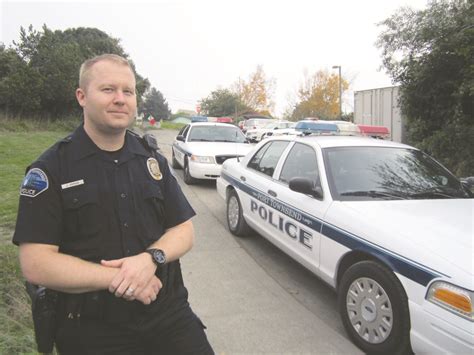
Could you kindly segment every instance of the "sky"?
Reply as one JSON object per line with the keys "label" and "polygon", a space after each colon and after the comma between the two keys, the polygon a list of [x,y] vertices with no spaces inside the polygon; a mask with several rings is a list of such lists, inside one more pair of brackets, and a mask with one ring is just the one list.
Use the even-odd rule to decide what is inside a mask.
{"label": "sky", "polygon": [[415,9],[426,8],[427,0],[234,0],[120,1],[107,0],[67,1],[12,1],[0,0],[0,41],[7,45],[19,39],[20,25],[26,28],[31,24],[39,31],[44,23],[53,30],[81,27],[95,27],[120,40],[123,47],[135,64],[138,73],[150,80],[151,85],[163,93],[173,112],[182,109],[194,110],[200,99],[207,97],[213,90],[229,87],[240,79],[246,80],[261,64],[267,77],[274,79],[276,84],[273,99],[275,106],[274,114],[281,115],[296,99],[296,93],[306,73],[311,74],[321,69],[336,73],[332,66],[340,65],[343,77],[350,81],[350,89],[343,96],[343,112],[353,112],[353,91],[392,86],[390,78],[380,69],[381,61],[380,50],[374,45],[382,28],[376,25],[391,15],[401,6],[409,6]]}

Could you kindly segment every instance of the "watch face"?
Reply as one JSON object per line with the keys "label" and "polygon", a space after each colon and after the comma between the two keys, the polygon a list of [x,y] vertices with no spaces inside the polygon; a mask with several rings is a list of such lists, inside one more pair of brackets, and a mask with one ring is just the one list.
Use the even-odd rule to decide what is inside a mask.
{"label": "watch face", "polygon": [[166,258],[162,250],[156,249],[158,250],[154,250],[153,255],[154,258],[158,264],[164,264],[166,262]]}

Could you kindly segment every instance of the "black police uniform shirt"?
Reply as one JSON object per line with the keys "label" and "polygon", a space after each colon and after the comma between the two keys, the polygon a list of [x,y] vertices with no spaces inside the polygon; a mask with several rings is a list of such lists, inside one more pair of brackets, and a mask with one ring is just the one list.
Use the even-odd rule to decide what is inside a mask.
{"label": "black police uniform shirt", "polygon": [[[13,241],[16,245],[27,242],[58,245],[60,252],[98,263],[102,260],[116,259],[141,253],[160,237],[167,229],[189,220],[195,213],[183,194],[164,157],[146,148],[140,138],[127,131],[123,148],[119,152],[110,153],[100,150],[88,136],[81,125],[71,135],[55,144],[45,152],[30,166],[20,189],[19,211]],[[157,274],[163,284],[157,299],[146,311],[187,306],[187,292],[183,284],[179,259],[164,266]],[[137,301],[131,302],[115,297],[107,291],[102,291],[107,298],[108,306],[118,319],[127,317],[129,312],[134,312],[143,305]]]}

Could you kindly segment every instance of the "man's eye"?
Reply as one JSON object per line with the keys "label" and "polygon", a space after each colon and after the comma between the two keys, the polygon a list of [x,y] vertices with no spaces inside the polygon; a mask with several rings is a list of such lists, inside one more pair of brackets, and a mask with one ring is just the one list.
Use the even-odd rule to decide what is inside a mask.
{"label": "man's eye", "polygon": [[101,91],[107,92],[111,92],[114,90],[111,88],[105,88]]}
{"label": "man's eye", "polygon": [[127,95],[134,95],[134,92],[131,90],[124,90],[124,93]]}

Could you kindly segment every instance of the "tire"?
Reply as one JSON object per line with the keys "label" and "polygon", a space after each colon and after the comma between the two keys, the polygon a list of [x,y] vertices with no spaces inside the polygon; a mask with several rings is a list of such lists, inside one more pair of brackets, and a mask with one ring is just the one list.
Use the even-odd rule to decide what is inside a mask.
{"label": "tire", "polygon": [[351,266],[344,274],[341,280],[338,293],[338,305],[343,324],[352,341],[361,349],[368,354],[411,354],[409,333],[410,329],[410,322],[407,297],[403,288],[399,281],[393,273],[385,267],[375,261],[362,261]]}
{"label": "tire", "polygon": [[185,158],[184,163],[184,174],[183,172],[184,177],[184,181],[187,185],[191,185],[196,183],[197,180],[191,176],[189,169],[189,165],[188,160],[189,159]]}
{"label": "tire", "polygon": [[232,188],[229,192],[227,199],[227,206],[226,211],[227,221],[228,227],[231,233],[237,236],[241,237],[250,234],[251,230],[247,224],[243,216],[242,207],[239,199],[236,192]]}
{"label": "tire", "polygon": [[171,165],[173,169],[181,169],[181,167],[178,161],[177,161],[175,157],[174,151],[172,148],[172,163]]}

